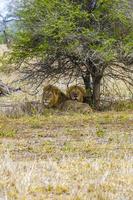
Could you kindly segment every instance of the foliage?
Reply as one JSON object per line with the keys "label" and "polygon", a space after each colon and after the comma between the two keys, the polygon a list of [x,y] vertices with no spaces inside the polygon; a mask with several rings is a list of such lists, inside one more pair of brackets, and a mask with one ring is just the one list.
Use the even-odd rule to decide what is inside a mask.
{"label": "foliage", "polygon": [[[74,1],[64,0],[53,0],[49,1],[45,0],[30,0],[26,2],[24,0],[20,10],[18,9],[17,14],[20,20],[17,24],[19,30],[16,35],[12,53],[12,62],[20,65],[21,68],[25,75],[24,78],[32,79],[34,84],[39,85],[48,78],[51,80],[57,80],[61,77],[68,77],[69,79],[82,77],[84,81],[88,71],[92,81],[93,86],[92,88],[94,104],[100,97],[100,89],[96,86],[100,83],[102,78],[105,74],[117,78],[124,79],[124,81],[128,79],[128,82],[132,82],[130,77],[126,75],[126,71],[131,72],[131,66],[121,70],[121,74],[116,74],[116,68],[110,68],[110,67],[114,61],[121,62],[128,64],[129,58],[132,52],[132,41],[133,36],[132,31],[132,15],[129,9],[128,1],[126,0],[121,1],[117,0],[112,1],[102,0],[97,1],[97,7],[91,12],[89,12],[86,7],[86,0],[82,4]],[[130,63],[131,65],[132,59],[131,58]],[[30,63],[32,59],[34,62]]]}
{"label": "foliage", "polygon": [[[54,52],[60,47],[66,50],[74,52],[72,51],[81,44],[78,38],[74,38],[77,40],[70,40],[69,44],[64,42],[67,37],[72,37],[72,35],[76,35],[77,37],[82,35],[88,39],[90,43],[89,47],[97,51],[102,54],[106,51],[106,54],[112,51],[112,58],[116,57],[115,56],[115,52],[113,48],[115,43],[121,38],[127,45],[132,36],[132,30],[128,33],[123,34],[124,28],[130,31],[131,24],[130,17],[125,15],[125,12],[127,12],[126,5],[126,1],[124,1],[121,9],[119,9],[120,1],[116,0],[112,3],[111,1],[104,1],[102,0],[98,2],[97,9],[91,14],[86,11],[82,9],[80,5],[74,5],[68,1],[52,0],[53,1],[39,0],[34,0],[31,5],[30,0],[18,13],[19,17],[22,19],[19,23],[21,29],[20,30],[17,35],[17,41],[15,46],[16,50],[21,50],[20,55],[26,58],[32,57],[37,55],[46,57],[45,53],[50,52]],[[22,54],[25,48],[31,51]],[[107,57],[107,61],[112,59]],[[119,22],[123,27],[119,26]],[[19,54],[15,55],[19,58]]]}
{"label": "foliage", "polygon": [[4,42],[4,38],[3,34],[0,34],[0,44],[3,44]]}

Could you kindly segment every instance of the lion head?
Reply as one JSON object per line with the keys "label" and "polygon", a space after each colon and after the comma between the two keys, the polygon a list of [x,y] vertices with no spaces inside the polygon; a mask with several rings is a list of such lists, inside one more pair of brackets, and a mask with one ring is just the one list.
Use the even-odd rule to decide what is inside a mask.
{"label": "lion head", "polygon": [[67,99],[66,95],[57,87],[52,85],[48,85],[44,87],[43,91],[42,100],[42,104],[47,107],[52,108],[50,107],[55,107],[59,105]]}
{"label": "lion head", "polygon": [[84,88],[80,86],[75,85],[70,87],[67,89],[67,95],[70,100],[78,101],[79,102],[83,102],[86,95],[86,92]]}

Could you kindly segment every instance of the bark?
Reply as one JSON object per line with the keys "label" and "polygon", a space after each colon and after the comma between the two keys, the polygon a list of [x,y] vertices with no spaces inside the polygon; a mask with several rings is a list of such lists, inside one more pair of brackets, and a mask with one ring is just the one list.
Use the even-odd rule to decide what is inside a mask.
{"label": "bark", "polygon": [[95,9],[97,1],[98,0],[93,0],[89,1],[89,4],[87,6],[87,10],[90,12]]}
{"label": "bark", "polygon": [[0,96],[8,95],[12,93],[13,92],[21,91],[21,90],[20,86],[19,88],[14,88],[7,85],[0,80]]}
{"label": "bark", "polygon": [[85,88],[86,90],[92,87],[91,86],[90,73],[88,72],[86,72],[86,74],[83,78],[85,86]]}
{"label": "bark", "polygon": [[4,37],[5,41],[3,42],[7,45],[8,49],[10,45],[9,46],[9,42],[7,34],[5,30],[2,32],[4,33]]}
{"label": "bark", "polygon": [[85,76],[83,78],[84,83],[86,91],[87,91],[87,95],[84,101],[84,102],[89,104],[90,106],[92,103],[92,90],[91,81],[91,77],[90,72],[87,72]]}
{"label": "bark", "polygon": [[99,110],[100,106],[100,92],[101,78],[99,77],[97,78],[93,78],[93,104],[96,109]]}

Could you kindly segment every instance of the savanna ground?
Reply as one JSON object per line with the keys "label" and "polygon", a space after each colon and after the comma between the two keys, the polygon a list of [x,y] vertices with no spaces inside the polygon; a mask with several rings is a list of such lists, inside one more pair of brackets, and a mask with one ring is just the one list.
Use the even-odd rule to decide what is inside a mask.
{"label": "savanna ground", "polygon": [[73,113],[64,113],[48,111],[42,116],[26,116],[19,118],[9,118],[5,116],[0,116],[0,199],[19,200],[46,200],[51,199],[56,200],[90,200],[88,199],[97,200],[117,200],[121,199],[126,200],[131,200],[133,196],[133,112],[131,111],[114,112],[116,111],[87,114]]}
{"label": "savanna ground", "polygon": [[[117,111],[95,112],[86,114],[48,110],[42,115],[15,117],[0,116],[0,200],[132,200],[133,196],[133,105],[127,106],[126,110],[126,104],[121,104],[117,110],[124,110],[122,111]],[[37,99],[41,96],[31,96],[25,93],[20,93],[9,96],[0,98],[0,103],[19,101],[23,102],[27,99]],[[6,83],[12,82],[13,77],[8,78],[5,74],[1,74],[2,80]]]}

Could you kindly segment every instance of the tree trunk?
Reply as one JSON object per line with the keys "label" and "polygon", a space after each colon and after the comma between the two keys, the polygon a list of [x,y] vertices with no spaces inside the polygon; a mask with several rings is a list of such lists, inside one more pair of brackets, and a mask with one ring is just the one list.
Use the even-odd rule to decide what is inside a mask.
{"label": "tree trunk", "polygon": [[5,30],[3,31],[4,37],[5,42],[4,40],[4,42],[7,46],[9,49],[9,42],[7,34]]}
{"label": "tree trunk", "polygon": [[92,92],[91,79],[90,72],[87,71],[84,77],[83,78],[84,83],[87,94],[86,98],[85,98],[84,102],[90,104],[91,106],[92,102]]}
{"label": "tree trunk", "polygon": [[93,104],[96,109],[99,110],[100,106],[100,92],[101,78],[93,78]]}

